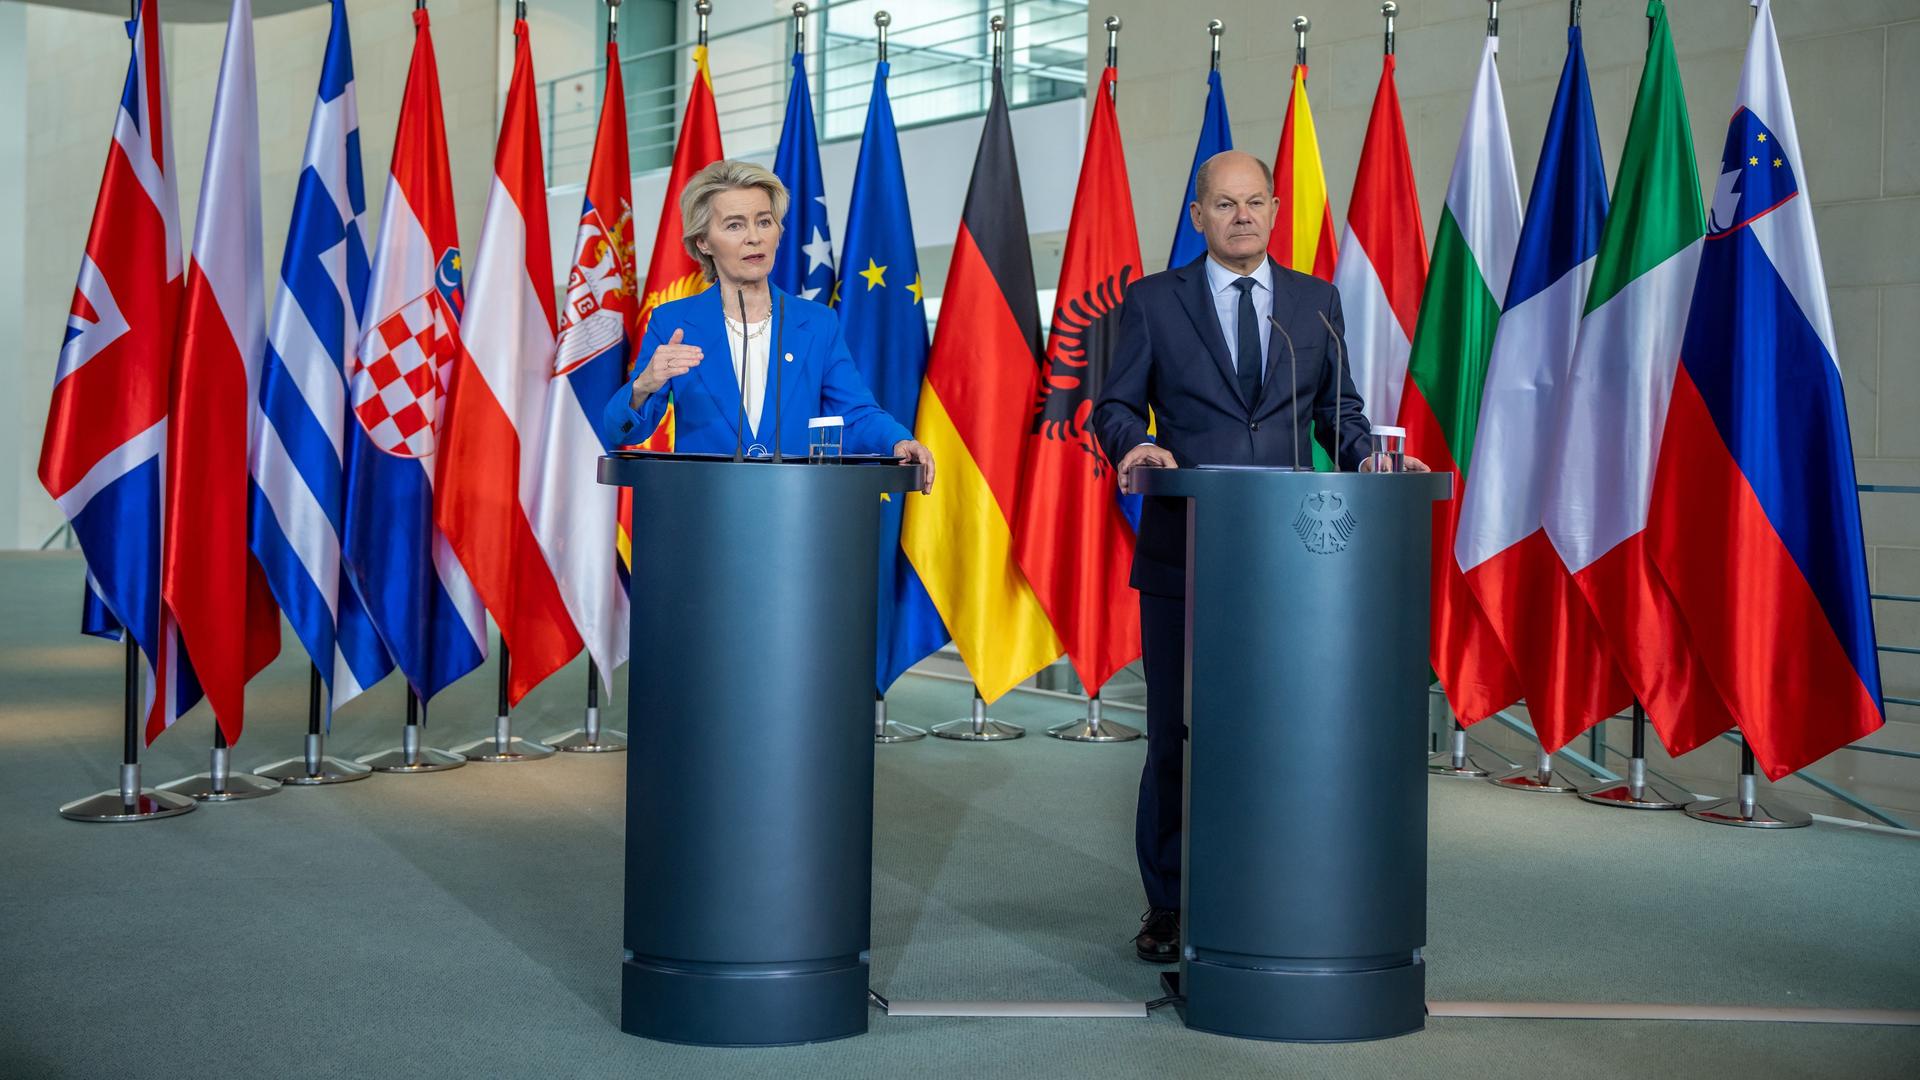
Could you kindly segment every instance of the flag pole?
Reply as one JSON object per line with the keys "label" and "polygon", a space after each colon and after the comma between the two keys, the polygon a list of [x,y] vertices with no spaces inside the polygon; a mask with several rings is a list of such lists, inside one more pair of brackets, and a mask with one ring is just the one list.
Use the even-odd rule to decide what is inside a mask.
{"label": "flag pole", "polygon": [[325,718],[322,709],[323,678],[317,664],[310,663],[308,706],[308,726],[303,754],[257,768],[256,773],[285,784],[307,786],[339,783],[364,779],[372,770],[355,762],[327,755],[325,749]]}
{"label": "flag pole", "polygon": [[1292,26],[1296,36],[1296,66],[1305,66],[1307,62],[1307,36],[1311,28],[1311,21],[1306,15],[1298,15],[1292,21]]}
{"label": "flag pole", "polygon": [[1636,698],[1632,707],[1631,751],[1625,779],[1608,782],[1579,791],[1579,799],[1600,805],[1649,810],[1682,810],[1693,800],[1691,793],[1676,789],[1656,779],[1649,779],[1645,755],[1648,720],[1642,703]]}
{"label": "flag pole", "polygon": [[1394,0],[1385,0],[1381,5],[1381,10],[1385,23],[1383,54],[1389,56],[1395,55],[1395,23],[1398,7]]}
{"label": "flag pole", "polygon": [[1210,37],[1210,73],[1219,69],[1221,44],[1220,39],[1224,29],[1224,23],[1218,19],[1210,19],[1207,25],[1207,29]]}
{"label": "flag pole", "polygon": [[[460,754],[469,760],[493,763],[513,763],[542,760],[555,754],[554,747],[513,735],[511,729],[511,709],[509,693],[510,667],[510,652],[503,638],[501,645],[497,684],[497,703],[494,733],[454,748],[454,753]],[[519,3],[516,8],[524,13],[524,3]]]}
{"label": "flag pole", "polygon": [[447,750],[423,744],[422,733],[425,723],[425,706],[410,683],[407,690],[405,723],[400,746],[358,758],[359,762],[377,772],[409,774],[444,771],[464,766],[468,762],[465,757]]}
{"label": "flag pole", "polygon": [[[122,628],[124,644],[124,727],[123,754],[118,787],[64,804],[58,809],[61,816],[71,820],[87,822],[130,822],[175,816],[194,810],[197,804],[185,795],[142,787],[139,761],[141,700],[139,689],[140,655],[138,645],[130,632]],[[134,1],[136,19],[138,3]]]}

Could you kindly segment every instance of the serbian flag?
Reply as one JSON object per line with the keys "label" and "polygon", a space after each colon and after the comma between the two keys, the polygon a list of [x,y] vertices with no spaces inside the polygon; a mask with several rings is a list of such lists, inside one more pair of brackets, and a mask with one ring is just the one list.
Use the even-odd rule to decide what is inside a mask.
{"label": "serbian flag", "polygon": [[1396,58],[1390,53],[1383,56],[1382,69],[1362,149],[1341,246],[1345,253],[1333,277],[1345,314],[1345,337],[1353,380],[1367,411],[1388,425],[1398,416],[1413,334],[1429,266],[1424,231],[1395,78]]}
{"label": "serbian flag", "polygon": [[1435,469],[1459,474],[1451,498],[1434,509],[1432,532],[1431,662],[1459,722],[1472,725],[1522,697],[1519,679],[1452,555],[1462,487],[1468,481],[1485,373],[1521,227],[1520,199],[1497,64],[1498,37],[1488,36],[1485,42],[1436,235],[1433,257],[1413,340],[1399,421],[1407,430],[1407,451]]}
{"label": "serbian flag", "polygon": [[531,446],[544,420],[551,357],[557,333],[543,168],[528,27],[516,19],[514,61],[468,302],[459,330],[467,348],[454,350],[447,396],[444,439],[436,455],[435,518],[496,622],[514,662],[508,668],[508,701],[512,704],[579,653],[582,645],[530,522],[538,462]]}
{"label": "serbian flag", "polygon": [[606,87],[575,240],[557,341],[547,371],[537,473],[527,510],[568,614],[610,695],[612,673],[628,656],[628,596],[623,564],[616,489],[597,483],[595,468],[604,448],[595,429],[601,408],[628,378],[639,306],[632,234],[632,200],[625,102],[617,44],[607,43]]}
{"label": "serbian flag", "polygon": [[1717,181],[1654,481],[1645,544],[1691,633],[1703,665],[1727,700],[1766,775],[1775,781],[1880,728],[1885,720],[1849,428],[1827,292],[1799,142],[1769,4],[1760,0]]}
{"label": "serbian flag", "polygon": [[464,350],[458,324],[464,301],[458,236],[428,11],[413,10],[416,35],[398,123],[367,299],[367,320],[349,374],[347,406],[355,420],[348,433],[345,561],[383,641],[418,698],[425,701],[485,660],[488,638],[483,607],[466,572],[432,517],[435,457],[446,437],[445,389]]}
{"label": "serbian flag", "polygon": [[1453,554],[1520,678],[1530,720],[1543,747],[1556,751],[1589,727],[1628,706],[1632,695],[1612,658],[1593,614],[1544,532],[1541,513],[1549,472],[1540,450],[1551,440],[1560,387],[1565,383],[1607,213],[1606,179],[1578,26],[1568,29],[1569,46],[1539,159],[1485,379],[1471,472],[1465,484]]}
{"label": "serbian flag", "polygon": [[1324,169],[1306,88],[1307,64],[1295,64],[1292,71],[1292,86],[1273,168],[1277,215],[1267,252],[1283,266],[1332,282],[1335,270],[1336,246]]}
{"label": "serbian flag", "polygon": [[244,720],[244,683],[276,657],[280,646],[279,611],[248,542],[250,406],[266,347],[263,236],[251,0],[233,0],[218,80],[183,308],[171,410],[163,595],[227,744],[238,742]]}
{"label": "serbian flag", "polygon": [[990,102],[954,248],[914,430],[941,465],[932,494],[908,496],[901,543],[965,661],[979,694],[989,703],[1059,657],[1064,649],[1043,607],[1014,559],[1012,527],[1043,355],[1029,238],[1001,72],[996,64]]}
{"label": "serbian flag", "polygon": [[37,472],[40,482],[70,523],[86,561],[87,583],[82,631],[102,636],[132,635],[145,664],[146,740],[150,742],[200,696],[199,686],[179,649],[177,632],[161,608],[161,547],[170,388],[183,279],[175,182],[157,0],[142,0],[126,30],[132,40],[130,62],[59,355]]}
{"label": "serbian flag", "polygon": [[1136,536],[1117,499],[1116,473],[1087,424],[1105,376],[1117,336],[1121,301],[1140,273],[1140,256],[1124,157],[1114,106],[1115,68],[1108,66],[1099,82],[1065,247],[1043,376],[1031,409],[1015,539],[1015,559],[1060,638],[1082,684],[1095,694],[1115,672],[1141,655],[1138,607],[1128,584]]}
{"label": "serbian flag", "polygon": [[[1541,449],[1548,478],[1542,518],[1546,534],[1597,618],[1609,649],[1670,754],[1686,753],[1734,725],[1734,719],[1702,663],[1663,576],[1647,556],[1646,531],[1655,463],[1674,382],[1705,230],[1693,142],[1665,4],[1652,0],[1648,51],[1614,185],[1614,201],[1602,233],[1575,351],[1549,440]],[[1574,687],[1568,692],[1598,696],[1603,691]]]}

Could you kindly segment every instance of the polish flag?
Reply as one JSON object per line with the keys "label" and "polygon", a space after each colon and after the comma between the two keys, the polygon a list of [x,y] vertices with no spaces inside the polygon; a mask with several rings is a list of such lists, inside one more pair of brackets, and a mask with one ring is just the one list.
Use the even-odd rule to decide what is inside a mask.
{"label": "polish flag", "polygon": [[512,704],[578,654],[582,645],[530,522],[529,507],[538,484],[538,454],[522,451],[522,433],[537,440],[546,408],[549,365],[557,334],[542,157],[527,23],[515,20],[515,59],[496,155],[494,180],[488,200],[460,334],[467,347],[454,353],[447,403],[446,434],[436,462],[435,518],[495,620],[514,662],[509,668],[508,697]]}
{"label": "polish flag", "polygon": [[184,300],[172,393],[162,595],[227,743],[238,742],[244,720],[244,683],[279,654],[279,611],[248,543],[250,409],[265,350],[264,266],[256,89],[250,0],[233,0],[217,88]]}

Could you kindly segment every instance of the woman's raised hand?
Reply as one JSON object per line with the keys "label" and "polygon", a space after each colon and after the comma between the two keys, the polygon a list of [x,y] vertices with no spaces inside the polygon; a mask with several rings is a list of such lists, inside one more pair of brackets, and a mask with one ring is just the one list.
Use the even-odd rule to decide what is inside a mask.
{"label": "woman's raised hand", "polygon": [[699,365],[704,353],[699,347],[682,343],[684,334],[682,329],[676,328],[668,342],[657,347],[644,370],[637,376],[632,385],[634,401],[636,406],[664,386],[669,380]]}

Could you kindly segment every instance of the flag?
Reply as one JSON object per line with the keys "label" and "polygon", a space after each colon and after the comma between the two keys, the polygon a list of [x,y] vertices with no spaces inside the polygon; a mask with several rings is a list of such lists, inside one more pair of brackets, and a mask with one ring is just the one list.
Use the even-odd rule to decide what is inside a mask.
{"label": "flag", "polygon": [[1204,235],[1193,225],[1189,208],[1197,197],[1198,172],[1202,164],[1214,155],[1234,148],[1221,75],[1216,67],[1208,73],[1208,94],[1203,111],[1202,123],[1183,199],[1177,217],[1168,263],[1168,268],[1186,265],[1206,252]]}
{"label": "flag", "polygon": [[601,410],[628,378],[639,307],[632,232],[632,199],[625,102],[617,44],[608,42],[606,87],[587,179],[557,344],[551,358],[530,514],[533,528],[555,577],[567,612],[610,695],[612,673],[628,656],[628,593],[623,561],[616,489],[597,483],[596,462],[604,451],[596,429]]}
{"label": "flag", "polygon": [[1551,441],[1559,391],[1566,379],[1607,211],[1607,188],[1579,27],[1568,30],[1569,46],[1538,163],[1488,366],[1476,436],[1473,469],[1465,485],[1453,555],[1520,679],[1530,719],[1542,745],[1553,751],[1629,703],[1630,695],[1590,610],[1542,528],[1542,503],[1549,475],[1540,449]]}
{"label": "flag", "polygon": [[1383,56],[1382,69],[1358,165],[1341,248],[1346,252],[1333,277],[1345,315],[1345,339],[1353,381],[1370,415],[1389,425],[1397,418],[1414,328],[1428,268],[1424,231],[1395,80],[1396,58],[1390,53]]}
{"label": "flag", "polygon": [[418,697],[424,701],[484,661],[488,641],[484,611],[465,570],[432,518],[435,455],[445,437],[445,388],[461,351],[462,269],[428,11],[420,7],[412,12],[416,33],[398,123],[366,305],[368,316],[350,371],[347,404],[355,419],[348,434],[345,559],[384,643]]}
{"label": "flag", "polygon": [[1664,582],[1645,553],[1645,532],[1655,459],[1675,375],[1705,227],[1689,121],[1664,3],[1649,3],[1652,33],[1587,297],[1575,352],[1548,444],[1541,448],[1549,478],[1542,519],[1548,537],[1596,616],[1613,656],[1671,755],[1685,753],[1733,726],[1733,718],[1703,667]]}
{"label": "flag", "polygon": [[1028,233],[1006,101],[997,64],[991,97],[955,244],[914,431],[941,465],[932,494],[910,496],[903,528],[903,545],[965,661],[980,695],[989,703],[1060,656],[1063,648],[1039,601],[1013,558],[1011,529],[1043,351]]}
{"label": "flag", "polygon": [[787,188],[790,199],[771,276],[773,286],[806,299],[828,304],[834,294],[835,270],[816,132],[803,52],[796,50],[792,58],[793,75],[788,96],[786,113],[772,169]]}
{"label": "flag", "polygon": [[132,41],[131,58],[57,365],[37,474],[68,520],[87,564],[89,598],[83,606],[83,631],[104,635],[113,633],[102,614],[133,636],[145,664],[145,736],[148,743],[199,697],[199,688],[161,605],[161,548],[170,387],[183,275],[158,0],[142,0],[127,30]]}
{"label": "flag", "polygon": [[1829,303],[1798,137],[1769,3],[1760,0],[1717,181],[1653,484],[1646,545],[1715,685],[1722,691],[1762,769],[1775,781],[1880,728],[1885,720],[1849,429]]}
{"label": "flag", "polygon": [[511,705],[578,654],[582,646],[530,521],[538,461],[531,443],[542,422],[557,331],[543,166],[528,27],[524,19],[514,21],[514,59],[469,299],[458,329],[465,348],[454,351],[446,394],[443,440],[435,456],[434,518],[489,610],[514,661],[509,667],[508,700]]}
{"label": "flag", "polygon": [[[837,300],[843,334],[857,366],[880,406],[897,419],[910,421],[918,411],[928,354],[927,322],[905,182],[894,121],[887,90],[888,62],[878,62],[853,182],[843,254],[848,265],[859,270]],[[879,549],[876,690],[883,694],[901,674],[950,640],[922,581],[900,546],[905,496],[883,495]]]}
{"label": "flag", "polygon": [[1139,613],[1129,585],[1135,533],[1117,500],[1116,471],[1087,424],[1114,350],[1123,295],[1140,275],[1140,258],[1124,155],[1114,107],[1115,67],[1104,69],[1098,87],[1065,247],[1043,376],[1032,406],[1015,528],[1015,557],[1089,693],[1097,693],[1117,670],[1141,656]]}
{"label": "flag", "polygon": [[1435,507],[1432,539],[1431,662],[1458,720],[1471,725],[1521,698],[1519,679],[1452,555],[1462,488],[1468,479],[1485,373],[1521,227],[1520,199],[1497,66],[1498,37],[1488,36],[1485,43],[1449,183],[1414,336],[1399,419],[1407,431],[1407,451],[1436,470],[1458,473],[1451,499]]}
{"label": "flag", "polygon": [[1306,88],[1307,64],[1295,64],[1292,73],[1292,86],[1280,140],[1273,166],[1277,215],[1268,246],[1268,253],[1283,266],[1332,282],[1335,268],[1336,248],[1326,180]]}
{"label": "flag", "polygon": [[345,362],[359,338],[369,267],[362,225],[365,209],[351,48],[344,0],[336,0],[280,272],[281,288],[270,322],[252,418],[249,543],[278,604],[329,689],[329,714],[386,675],[393,666],[351,581],[341,574],[341,533],[344,515],[342,446],[347,433]]}

